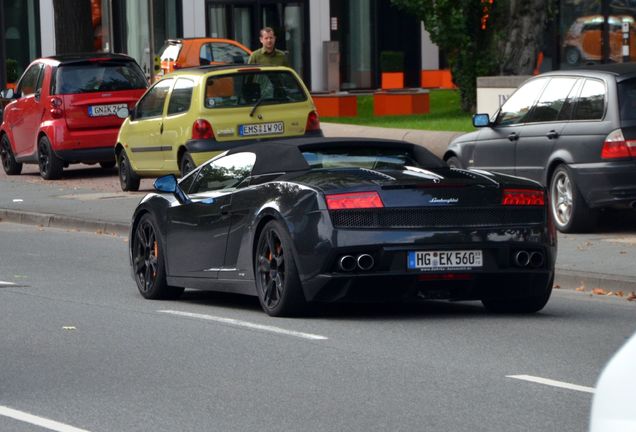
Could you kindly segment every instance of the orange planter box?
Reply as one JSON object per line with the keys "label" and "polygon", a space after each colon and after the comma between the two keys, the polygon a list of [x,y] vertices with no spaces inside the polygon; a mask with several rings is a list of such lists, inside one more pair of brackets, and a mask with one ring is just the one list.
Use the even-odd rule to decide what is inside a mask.
{"label": "orange planter box", "polygon": [[381,72],[381,89],[400,89],[404,88],[404,72]]}
{"label": "orange planter box", "polygon": [[357,98],[355,95],[334,93],[332,94],[312,94],[312,98],[320,117],[353,117],[357,116]]}
{"label": "orange planter box", "polygon": [[450,71],[446,69],[444,70],[421,70],[421,87],[426,88],[437,88],[452,89],[456,88],[452,81],[452,75]]}
{"label": "orange planter box", "polygon": [[393,115],[425,114],[430,112],[429,92],[425,91],[410,91],[406,90],[401,92],[398,91],[388,92],[381,91],[374,93],[374,115],[378,116]]}

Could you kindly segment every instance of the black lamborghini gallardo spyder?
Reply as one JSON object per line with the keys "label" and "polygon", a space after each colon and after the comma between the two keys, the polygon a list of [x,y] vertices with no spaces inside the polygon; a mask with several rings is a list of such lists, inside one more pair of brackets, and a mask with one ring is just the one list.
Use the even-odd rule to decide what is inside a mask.
{"label": "black lamborghini gallardo spyder", "polygon": [[533,313],[543,308],[549,299],[553,284],[557,237],[546,206],[546,192],[540,184],[530,180],[482,171],[451,168],[423,147],[399,141],[358,138],[309,138],[254,143],[227,149],[178,181],[171,175],[156,179],[155,192],[144,197],[134,212],[129,241],[133,277],[142,296],[149,299],[177,298],[185,288],[234,292],[258,296],[263,310],[271,316],[301,315],[308,305],[334,301],[424,299],[480,300],[489,311]]}

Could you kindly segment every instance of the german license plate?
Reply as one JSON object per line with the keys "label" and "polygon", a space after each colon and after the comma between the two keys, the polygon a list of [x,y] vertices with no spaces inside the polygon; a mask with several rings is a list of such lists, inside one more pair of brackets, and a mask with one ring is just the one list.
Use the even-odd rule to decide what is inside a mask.
{"label": "german license plate", "polygon": [[284,126],[283,122],[269,122],[271,123],[247,124],[243,125],[239,125],[239,136],[269,135],[276,134],[280,134],[284,133]]}
{"label": "german license plate", "polygon": [[408,269],[428,271],[445,270],[462,270],[475,268],[483,266],[482,250],[439,250],[437,251],[412,251],[408,252],[407,264]]}
{"label": "german license plate", "polygon": [[112,104],[110,105],[94,105],[88,107],[88,115],[92,117],[107,116],[112,116],[116,115],[119,110],[128,108],[127,104]]}

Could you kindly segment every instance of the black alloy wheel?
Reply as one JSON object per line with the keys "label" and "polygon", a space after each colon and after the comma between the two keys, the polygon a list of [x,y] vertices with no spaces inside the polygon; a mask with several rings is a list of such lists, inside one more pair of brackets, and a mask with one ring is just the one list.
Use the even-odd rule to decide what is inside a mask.
{"label": "black alloy wheel", "polygon": [[39,170],[41,177],[47,180],[53,180],[61,178],[64,165],[63,161],[56,156],[53,151],[49,140],[46,136],[42,136],[38,141],[38,160]]}
{"label": "black alloy wheel", "polygon": [[273,220],[267,223],[260,234],[256,250],[255,265],[256,283],[259,300],[264,311],[271,316],[287,316],[299,314],[305,311],[306,303],[291,248],[291,240],[284,227],[278,222]]}
{"label": "black alloy wheel", "polygon": [[140,184],[140,177],[133,171],[125,151],[122,150],[117,156],[118,162],[118,172],[120,183],[121,189],[124,191],[138,191]]}
{"label": "black alloy wheel", "polygon": [[184,177],[190,172],[197,167],[193,160],[191,156],[187,151],[183,156],[181,162],[180,170],[181,172],[181,176]]}
{"label": "black alloy wheel", "polygon": [[183,288],[168,286],[166,280],[164,254],[160,239],[158,235],[154,218],[151,214],[145,213],[136,226],[132,242],[133,269],[136,283],[139,291],[144,298],[149,299],[174,299],[179,297],[183,293]]}
{"label": "black alloy wheel", "polygon": [[3,135],[0,144],[0,158],[4,170],[7,175],[18,175],[21,173],[23,165],[15,160],[11,147],[10,142],[7,135]]}

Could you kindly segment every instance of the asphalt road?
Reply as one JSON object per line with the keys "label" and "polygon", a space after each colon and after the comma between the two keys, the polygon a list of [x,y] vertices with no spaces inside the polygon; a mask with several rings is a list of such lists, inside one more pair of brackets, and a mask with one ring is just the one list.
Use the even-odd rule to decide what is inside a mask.
{"label": "asphalt road", "polygon": [[[161,302],[142,300],[129,274],[124,237],[0,223],[0,431],[213,431],[489,431],[586,431],[593,388],[604,363],[636,328],[634,305],[619,298],[594,296],[571,290],[557,290],[543,312],[530,316],[490,315],[477,303],[429,302],[409,305],[375,306],[347,305],[326,307],[319,315],[300,319],[274,319],[263,314],[254,298],[190,291],[179,301]],[[535,382],[540,378],[554,380],[544,384]]]}

